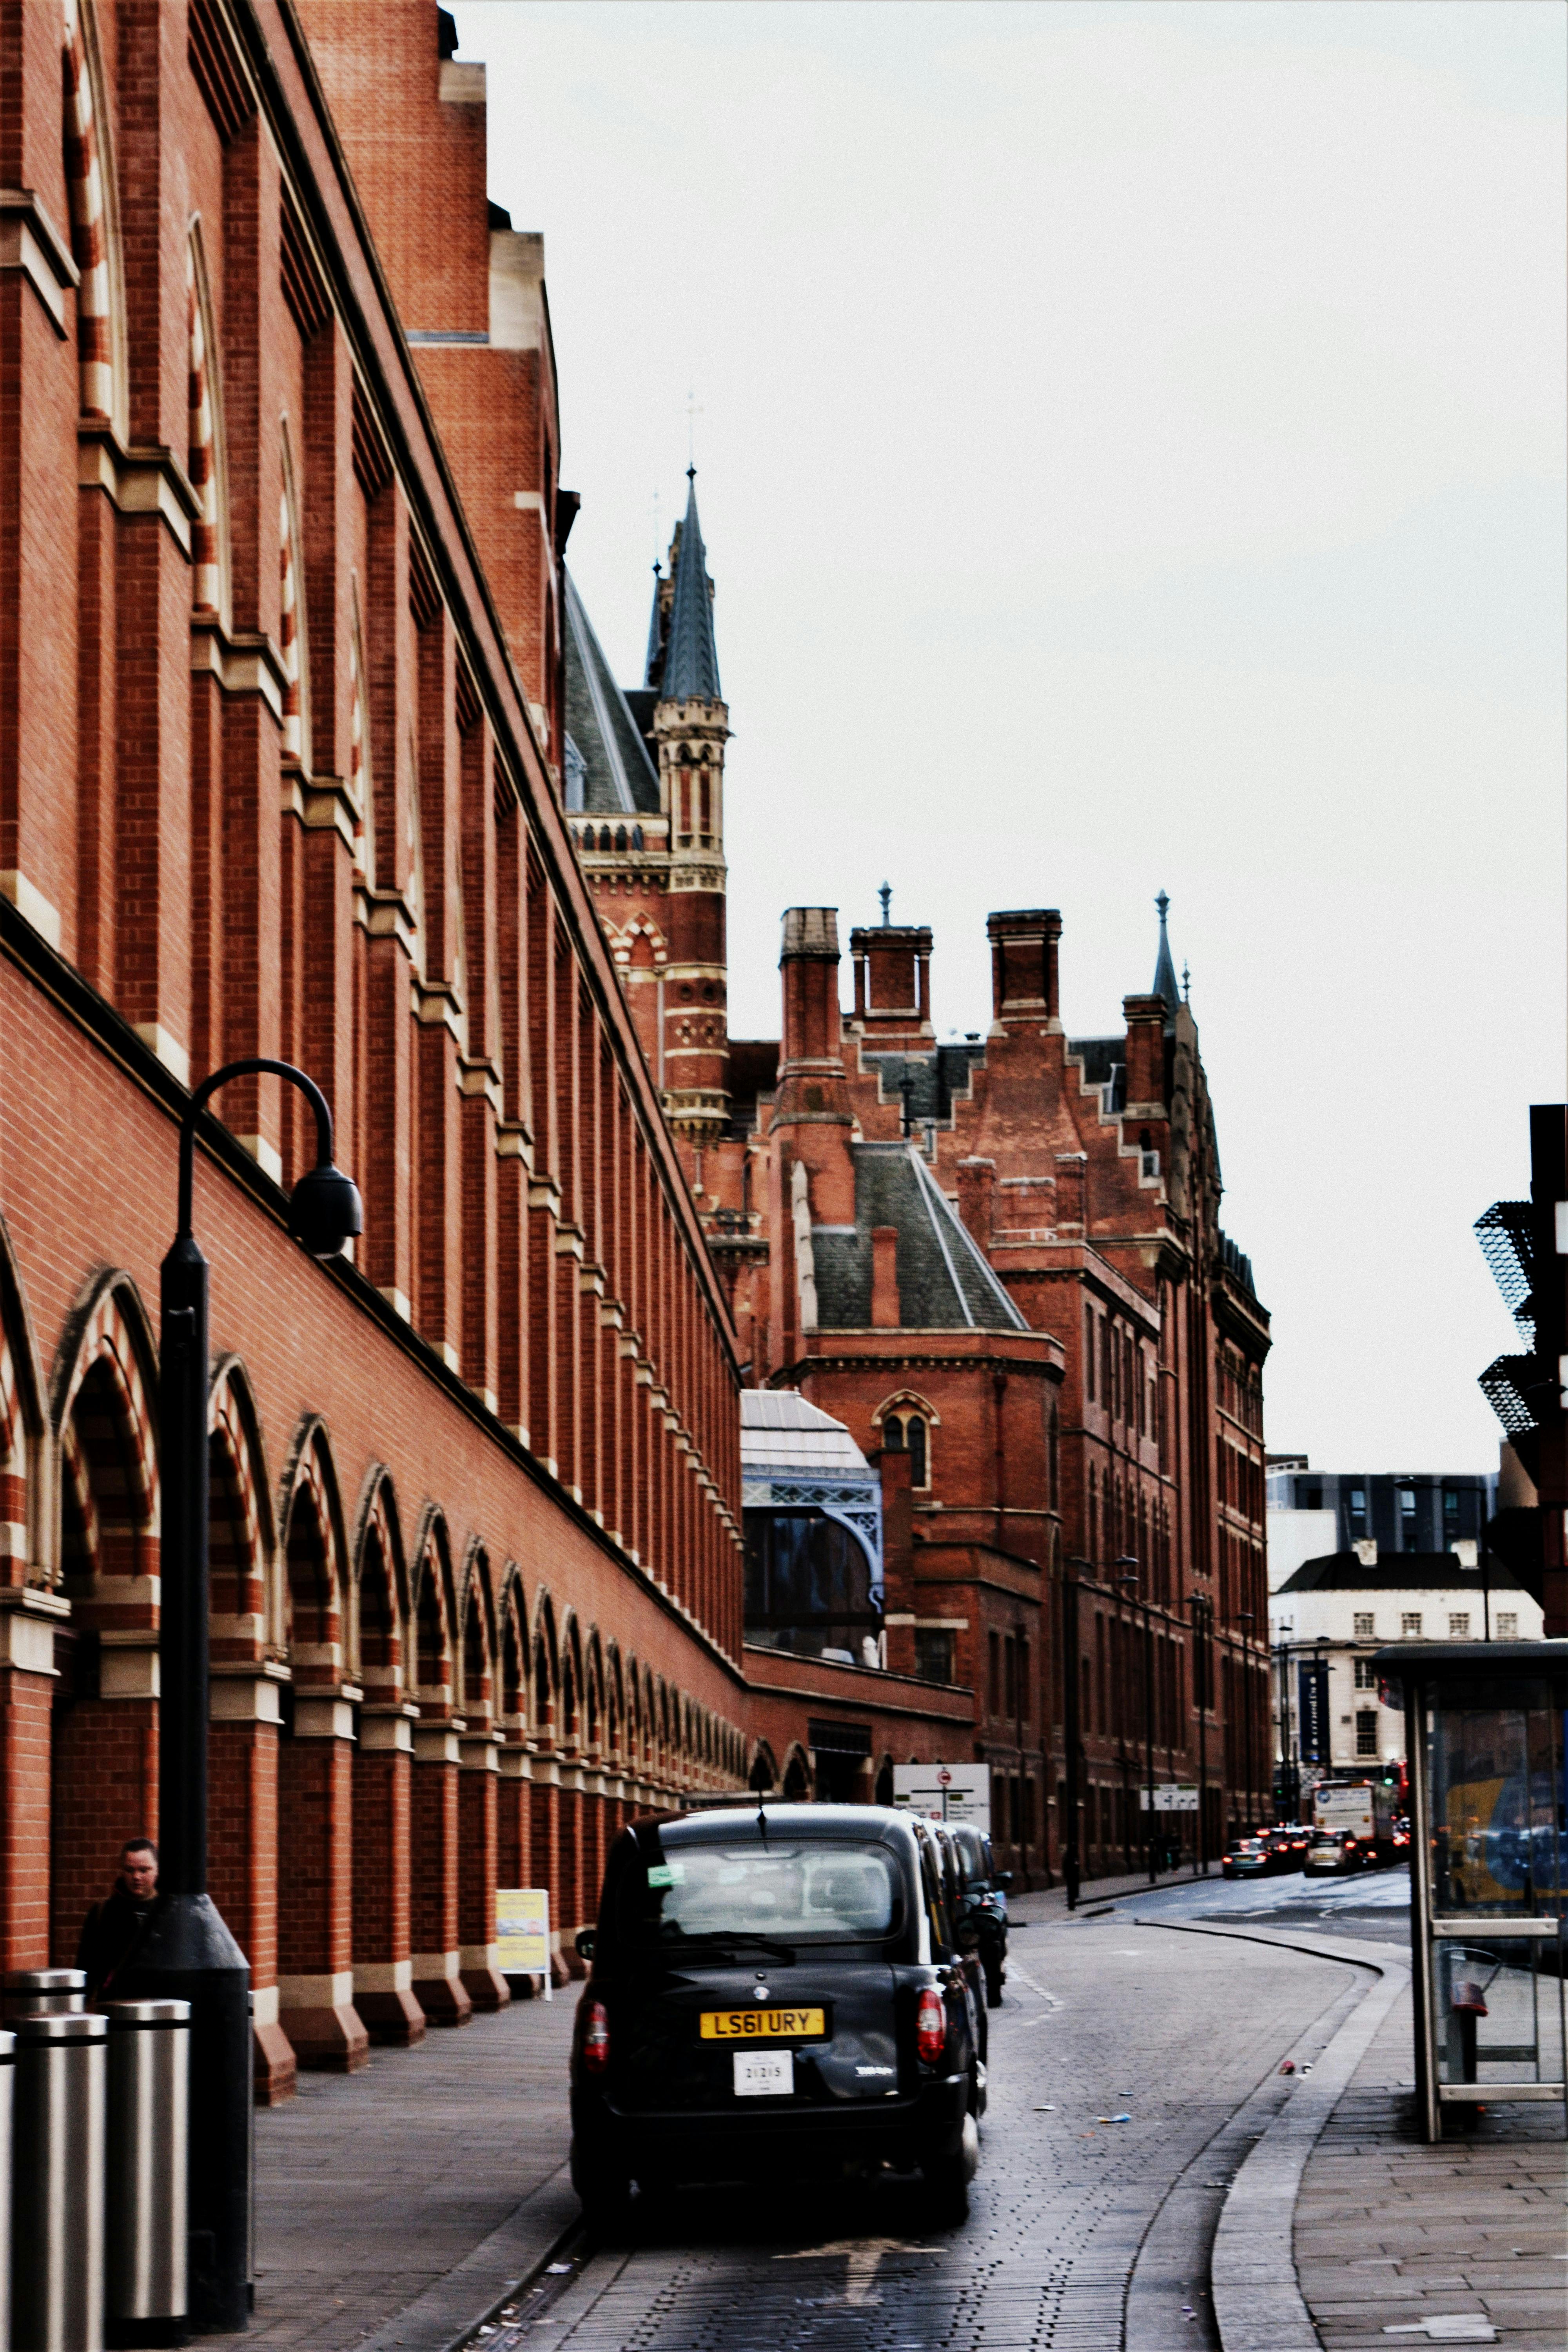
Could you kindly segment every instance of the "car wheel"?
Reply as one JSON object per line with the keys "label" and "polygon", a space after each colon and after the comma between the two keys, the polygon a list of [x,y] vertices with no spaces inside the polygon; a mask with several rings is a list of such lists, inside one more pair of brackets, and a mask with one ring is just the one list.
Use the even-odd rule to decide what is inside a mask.
{"label": "car wheel", "polygon": [[629,2175],[601,2158],[590,2158],[581,2152],[575,2138],[571,2147],[570,2167],[572,2182],[582,2204],[584,2221],[591,2234],[603,2242],[612,2242],[625,2234],[630,2223],[631,2185]]}
{"label": "car wheel", "polygon": [[978,2127],[973,2113],[964,2115],[959,2151],[930,2158],[921,2165],[932,2221],[936,2226],[956,2226],[967,2219],[969,2211],[969,2188],[978,2166],[979,2149]]}

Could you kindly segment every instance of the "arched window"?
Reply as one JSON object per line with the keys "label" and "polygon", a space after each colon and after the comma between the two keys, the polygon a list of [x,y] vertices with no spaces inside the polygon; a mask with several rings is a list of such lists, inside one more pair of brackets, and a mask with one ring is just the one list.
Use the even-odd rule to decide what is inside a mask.
{"label": "arched window", "polygon": [[608,853],[612,845],[611,829],[605,824],[599,827],[598,845],[601,852]]}
{"label": "arched window", "polygon": [[631,847],[637,850],[642,850],[645,846],[645,839],[643,830],[640,824],[634,824],[631,830]]}
{"label": "arched window", "polygon": [[907,1452],[911,1455],[911,1487],[922,1489],[930,1486],[929,1423],[926,1416],[917,1411],[887,1413],[882,1420],[882,1443],[886,1451]]}
{"label": "arched window", "polygon": [[615,834],[615,847],[617,852],[624,852],[627,846],[626,828],[623,825],[617,825]]}

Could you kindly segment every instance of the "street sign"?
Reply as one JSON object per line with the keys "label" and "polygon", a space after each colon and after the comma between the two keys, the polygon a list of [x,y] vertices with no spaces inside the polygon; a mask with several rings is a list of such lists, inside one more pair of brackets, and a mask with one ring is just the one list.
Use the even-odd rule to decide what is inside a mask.
{"label": "street sign", "polygon": [[542,1975],[546,2000],[551,1998],[551,1949],[548,1890],[542,1889],[515,1889],[497,1891],[497,1965],[502,1973]]}
{"label": "street sign", "polygon": [[[1196,1813],[1199,1809],[1199,1792],[1195,1784],[1165,1783],[1155,1785],[1152,1793],[1154,1811],[1168,1813]],[[1140,1789],[1141,1811],[1150,1811],[1150,1790],[1145,1786]]]}
{"label": "street sign", "polygon": [[932,1764],[894,1765],[894,1806],[911,1810],[935,1820],[967,1821],[990,1834],[990,1770],[988,1766]]}
{"label": "street sign", "polygon": [[1303,1764],[1325,1765],[1330,1761],[1329,1666],[1324,1659],[1300,1662],[1298,1669],[1299,1696],[1300,1755]]}

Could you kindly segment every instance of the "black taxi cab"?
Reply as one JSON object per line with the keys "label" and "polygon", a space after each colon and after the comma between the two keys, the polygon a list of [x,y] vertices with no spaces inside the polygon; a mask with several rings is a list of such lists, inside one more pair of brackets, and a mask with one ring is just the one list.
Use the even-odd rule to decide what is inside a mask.
{"label": "black taxi cab", "polygon": [[619,1835],[608,1857],[596,1927],[577,1940],[592,1969],[576,2012],[571,2062],[572,2177],[592,2226],[607,2235],[628,2219],[633,2182],[645,2193],[684,2183],[770,2182],[919,2170],[938,2217],[962,2220],[978,2156],[984,2077],[976,2046],[975,2010],[943,1894],[942,1857],[926,1824],[889,1808],[780,1804],[638,1822]]}

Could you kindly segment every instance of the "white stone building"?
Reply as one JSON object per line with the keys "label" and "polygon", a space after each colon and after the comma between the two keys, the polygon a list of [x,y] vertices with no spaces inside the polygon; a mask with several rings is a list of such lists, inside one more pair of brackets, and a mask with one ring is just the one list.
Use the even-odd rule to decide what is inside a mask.
{"label": "white stone building", "polygon": [[[1275,1756],[1286,1761],[1300,1760],[1303,1788],[1321,1776],[1404,1759],[1404,1715],[1381,1704],[1371,1661],[1379,1649],[1402,1641],[1540,1640],[1543,1630],[1543,1610],[1495,1555],[1478,1559],[1478,1545],[1463,1540],[1448,1552],[1398,1552],[1380,1558],[1376,1541],[1364,1540],[1350,1549],[1307,1559],[1271,1594],[1269,1606]],[[1328,1668],[1328,1757],[1314,1763],[1303,1754],[1300,1666],[1321,1658]]]}

